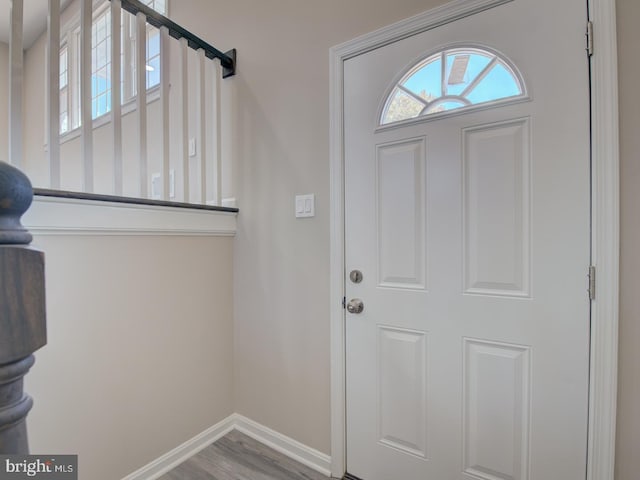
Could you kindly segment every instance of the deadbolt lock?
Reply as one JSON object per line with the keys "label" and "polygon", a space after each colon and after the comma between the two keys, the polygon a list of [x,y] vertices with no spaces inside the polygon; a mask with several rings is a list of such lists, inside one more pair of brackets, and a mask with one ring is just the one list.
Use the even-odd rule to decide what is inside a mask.
{"label": "deadbolt lock", "polygon": [[363,279],[363,275],[361,271],[357,270],[352,270],[349,275],[349,277],[352,282],[356,284],[360,283]]}

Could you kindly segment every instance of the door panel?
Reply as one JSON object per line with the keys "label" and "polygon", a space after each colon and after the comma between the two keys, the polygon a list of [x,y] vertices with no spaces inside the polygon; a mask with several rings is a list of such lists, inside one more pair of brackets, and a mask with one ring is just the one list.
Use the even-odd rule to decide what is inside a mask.
{"label": "door panel", "polygon": [[[426,439],[427,424],[426,405],[426,372],[427,336],[425,332],[382,326],[378,326],[378,409],[378,441],[386,445],[406,453],[428,459]],[[403,371],[402,377],[398,375],[398,371]]]}
{"label": "door panel", "polygon": [[[365,304],[362,314],[346,314],[347,414],[347,470],[365,480],[441,480],[460,479],[577,480],[585,477],[586,455],[589,301],[586,292],[586,275],[589,263],[589,119],[587,62],[582,41],[586,9],[582,1],[517,0],[362,54],[345,62],[345,271],[360,270],[364,278],[358,284],[345,279],[347,300],[358,297]],[[524,101],[437,116],[419,121],[379,127],[381,106],[395,81],[415,63],[441,48],[466,45],[500,52],[521,71],[530,97]]]}
{"label": "door panel", "polygon": [[530,407],[530,347],[495,343],[474,339],[464,339],[464,384],[463,397],[464,411],[463,430],[464,452],[464,472],[478,477],[515,478],[527,478],[530,442],[529,429]]}
{"label": "door panel", "polygon": [[423,289],[425,285],[425,202],[425,137],[380,145],[376,146],[377,175],[376,179],[377,189],[376,193],[377,209],[378,287],[413,288]]}
{"label": "door panel", "polygon": [[529,297],[530,271],[529,239],[530,223],[530,157],[529,134],[530,123],[529,118],[491,125],[463,129],[463,152],[462,157],[464,181],[463,188],[463,225],[465,293]]}

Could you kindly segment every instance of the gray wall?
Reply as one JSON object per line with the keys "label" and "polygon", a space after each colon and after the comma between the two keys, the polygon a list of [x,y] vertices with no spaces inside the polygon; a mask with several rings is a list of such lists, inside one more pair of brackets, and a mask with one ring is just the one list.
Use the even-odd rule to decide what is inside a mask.
{"label": "gray wall", "polygon": [[34,397],[35,404],[28,421],[31,451],[39,453],[73,453],[79,455],[80,478],[94,480],[112,480],[123,477],[164,454],[233,413],[232,357],[233,337],[232,289],[233,238],[187,237],[38,235],[33,243],[46,253],[46,269],[48,344],[36,354],[36,363],[27,377],[25,390]]}
{"label": "gray wall", "polygon": [[[240,211],[234,258],[235,332],[235,406],[239,413],[323,452],[330,453],[329,256],[329,49],[335,45],[440,4],[443,0],[364,0],[307,2],[296,0],[236,0],[232,2],[210,2],[203,0],[189,0],[171,13],[175,19],[223,50],[234,46],[239,52],[238,76],[232,80],[235,178]],[[316,218],[294,219],[294,194],[316,193]],[[195,17],[189,13],[197,8],[203,13]]]}
{"label": "gray wall", "polygon": [[640,3],[636,0],[617,0],[619,69],[621,174],[621,251],[620,292],[620,329],[619,372],[616,480],[637,480],[640,470],[640,297],[638,293],[640,287],[640,223],[638,211],[640,200],[640,58],[638,54],[639,37],[637,28],[640,23]]}

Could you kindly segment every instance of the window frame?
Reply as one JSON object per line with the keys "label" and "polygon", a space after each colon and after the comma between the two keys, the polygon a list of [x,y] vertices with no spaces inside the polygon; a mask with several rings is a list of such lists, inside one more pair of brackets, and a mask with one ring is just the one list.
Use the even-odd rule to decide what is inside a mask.
{"label": "window frame", "polygon": [[[65,48],[67,52],[67,101],[65,107],[60,106],[62,112],[66,107],[68,128],[64,131],[60,130],[59,135],[60,143],[68,142],[80,136],[81,131],[80,108],[80,61],[79,54],[80,16],[78,11],[61,29],[60,42],[60,55]],[[135,58],[136,51],[133,47],[135,39],[135,18],[123,10],[121,26],[122,98],[121,97],[122,115],[128,114],[136,110]],[[93,31],[97,20],[109,10],[110,0],[98,0],[93,2],[92,23],[92,77],[94,60],[93,49]],[[110,123],[111,103],[108,103],[106,112],[94,117],[92,107],[92,128],[95,129]],[[158,83],[147,88],[147,104],[158,100],[160,96],[160,83],[158,79]],[[147,23],[146,30],[148,43],[151,33],[158,30]],[[163,0],[165,9],[163,15],[168,16],[170,0]],[[152,9],[158,0],[141,0],[145,3],[149,2]],[[108,41],[112,45],[109,25]],[[92,105],[96,98],[92,91]],[[109,57],[107,65],[111,63]],[[149,49],[147,44],[147,53]]]}
{"label": "window frame", "polygon": [[[529,90],[521,71],[507,55],[487,45],[475,43],[452,43],[437,47],[426,52],[410,62],[396,74],[384,92],[380,102],[375,120],[375,131],[381,131],[411,124],[432,121],[452,116],[462,115],[470,112],[531,101]],[[456,50],[480,51],[494,56],[508,68],[522,91],[521,95],[512,96],[479,103],[466,105],[455,109],[418,115],[414,117],[387,123],[382,123],[389,103],[394,95],[396,88],[400,88],[400,84],[412,74],[420,70],[428,59],[436,55]],[[446,95],[433,100],[433,104],[441,99],[448,100]]]}

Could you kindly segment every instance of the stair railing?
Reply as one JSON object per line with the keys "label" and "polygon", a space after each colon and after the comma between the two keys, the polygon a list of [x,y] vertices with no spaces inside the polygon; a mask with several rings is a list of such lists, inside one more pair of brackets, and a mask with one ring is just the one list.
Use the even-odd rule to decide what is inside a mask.
{"label": "stair railing", "polygon": [[[59,191],[69,184],[68,177],[81,177],[81,184],[68,188],[80,193],[176,201],[176,167],[182,178],[180,188],[182,202],[218,206],[223,206],[222,107],[221,79],[233,76],[236,70],[236,49],[223,52],[138,0],[110,0],[111,38],[110,78],[101,78],[111,89],[110,113],[103,114],[110,124],[112,148],[110,183],[97,176],[98,165],[105,169],[109,162],[109,149],[94,139],[94,113],[92,109],[93,84],[97,83],[97,74],[92,72],[92,44],[93,0],[74,0],[80,3],[78,98],[78,125],[81,160],[78,166],[63,165],[60,149],[60,72],[61,0],[48,0],[46,88],[46,150],[43,157],[24,159],[24,128],[29,128],[29,121],[25,122],[22,99],[24,95],[23,9],[25,0],[11,0],[9,55],[9,162],[29,174],[35,164],[38,171],[48,170],[48,182],[37,185],[36,194],[46,190]],[[123,144],[123,114],[121,100],[121,11],[133,15],[136,49],[135,100],[137,149]],[[160,58],[159,109],[160,131],[151,130],[147,110],[146,32],[147,24],[159,29]],[[180,99],[179,111],[170,113],[170,60],[177,61],[173,69],[180,72],[178,83],[173,90]],[[159,172],[151,172],[150,148],[159,145],[160,166],[153,167]],[[170,58],[170,38],[179,41],[178,58]],[[189,103],[197,105],[196,122],[190,126]],[[187,60],[190,49],[197,52],[198,62],[190,68]],[[172,134],[172,117],[180,127],[180,134]],[[225,162],[225,177],[231,178],[232,170],[229,162]],[[132,171],[137,177],[137,192],[131,188]],[[189,85],[192,75],[200,87],[190,90]],[[178,146],[179,156],[170,157],[174,142]],[[127,166],[124,157],[136,159]],[[199,156],[199,165],[194,162],[194,156]],[[195,142],[196,138],[199,146],[196,153]]]}

